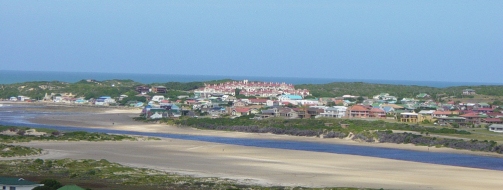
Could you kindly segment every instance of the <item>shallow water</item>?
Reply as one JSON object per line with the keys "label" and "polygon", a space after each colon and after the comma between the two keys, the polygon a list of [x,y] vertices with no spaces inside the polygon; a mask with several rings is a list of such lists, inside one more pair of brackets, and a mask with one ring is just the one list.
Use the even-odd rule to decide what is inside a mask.
{"label": "shallow water", "polygon": [[[29,123],[26,119],[42,115],[39,113],[16,111],[7,112],[9,110],[0,109],[0,125],[6,125],[25,126],[35,128],[47,128],[65,131],[78,131],[95,132],[119,134],[148,136],[155,137],[170,138],[186,140],[193,140],[234,145],[295,150],[332,153],[365,156],[391,159],[436,164],[477,168],[503,171],[503,158],[477,155],[431,152],[375,147],[312,142],[306,142],[286,140],[253,139],[249,138],[238,138],[207,136],[189,135],[160,133],[138,132],[118,130],[103,129],[47,125]],[[47,114],[59,114],[57,113],[44,113]]]}

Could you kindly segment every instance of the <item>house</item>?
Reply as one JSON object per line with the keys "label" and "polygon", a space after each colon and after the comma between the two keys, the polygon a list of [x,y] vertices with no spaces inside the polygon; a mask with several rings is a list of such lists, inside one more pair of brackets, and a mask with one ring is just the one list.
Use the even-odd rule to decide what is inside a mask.
{"label": "house", "polygon": [[381,94],[374,96],[373,97],[374,100],[382,100],[388,102],[396,102],[397,100],[398,99],[394,96],[391,96],[387,93],[381,93]]}
{"label": "house", "polygon": [[482,102],[480,103],[476,103],[473,107],[473,109],[486,108],[492,108],[490,107],[492,106],[487,103]]}
{"label": "house", "polygon": [[116,103],[115,99],[113,99],[109,96],[102,96],[98,98],[97,98],[95,102],[95,105],[109,105],[113,103]]}
{"label": "house", "polygon": [[433,120],[433,112],[434,114],[435,110],[422,110],[418,112],[418,116],[419,114],[420,118],[422,118],[420,122],[424,121],[425,120],[432,122]]}
{"label": "house", "polygon": [[88,102],[88,101],[83,98],[80,98],[76,99],[74,103],[77,104],[84,104]]}
{"label": "house", "polygon": [[19,96],[18,95],[17,100],[20,101],[24,102],[25,101],[29,101],[30,99],[30,97],[24,96]]}
{"label": "house", "polygon": [[322,108],[315,107],[311,107],[307,109],[307,113],[309,114],[309,118],[314,118],[319,117],[320,114],[324,113],[325,110]]}
{"label": "house", "polygon": [[433,118],[448,117],[448,116],[453,114],[452,113],[451,111],[435,111],[435,113],[434,111],[432,115],[433,117]]}
{"label": "house", "polygon": [[201,112],[205,112],[212,116],[216,116],[221,115],[226,113],[226,109],[223,107],[213,107],[211,108],[205,108],[201,109]]}
{"label": "house", "polygon": [[303,99],[302,96],[298,95],[282,95],[278,97],[278,101],[296,100],[301,100]]}
{"label": "house", "polygon": [[416,98],[425,99],[426,98],[430,98],[430,95],[429,95],[425,93],[421,93],[417,95]]}
{"label": "house", "polygon": [[497,132],[502,133],[503,133],[503,124],[493,124],[489,126],[489,131]]}
{"label": "house", "polygon": [[330,107],[326,109],[325,108],[325,112],[320,114],[323,117],[330,117],[339,118],[343,118],[346,114],[347,107],[341,106],[332,106],[334,107]]}
{"label": "house", "polygon": [[148,117],[151,119],[158,119],[165,118],[169,116],[168,111],[168,110],[161,108],[151,108],[148,112]]}
{"label": "house", "polygon": [[482,121],[483,123],[492,124],[503,124],[503,118],[483,118]]}
{"label": "house", "polygon": [[57,189],[58,190],[85,190],[85,189],[76,185],[66,185],[64,186]]}
{"label": "house", "polygon": [[257,105],[264,105],[266,104],[268,99],[249,99],[250,104]]}
{"label": "house", "polygon": [[394,114],[395,113],[395,109],[393,107],[389,106],[384,106],[380,107],[380,108],[385,111],[386,114]]}
{"label": "house", "polygon": [[136,92],[140,94],[148,94],[146,93],[150,92],[150,88],[147,86],[137,86],[135,89]]}
{"label": "house", "polygon": [[236,116],[243,116],[248,115],[250,114],[250,110],[251,109],[242,107],[238,107],[233,109],[232,108],[231,115]]}
{"label": "house", "polygon": [[185,102],[185,104],[190,105],[192,105],[197,104],[197,100],[193,99],[187,99]]}
{"label": "house", "polygon": [[308,109],[307,107],[304,107],[300,108],[293,108],[293,110],[297,112],[298,118],[302,119],[306,118],[310,118],[310,115],[308,113]]}
{"label": "house", "polygon": [[374,118],[385,119],[386,117],[386,113],[383,109],[377,108],[371,108],[369,113],[369,117]]}
{"label": "house", "polygon": [[272,109],[262,110],[260,116],[262,118],[277,117],[275,116],[279,115],[279,109],[277,108],[270,108]]}
{"label": "house", "polygon": [[303,97],[310,94],[308,90],[304,89],[295,89],[293,85],[284,83],[272,82],[249,82],[250,81],[246,80],[241,81],[229,81],[224,83],[216,84],[204,84],[204,86],[194,91],[195,96],[204,96],[207,94],[218,93],[236,96],[236,89],[240,89],[239,95],[249,96],[274,97],[280,94],[294,94],[299,95]]}
{"label": "house", "polygon": [[119,96],[119,101],[121,101],[125,98],[128,98],[128,95],[125,95],[123,94]]}
{"label": "house", "polygon": [[151,100],[155,102],[160,102],[166,99],[165,98],[165,97],[161,95],[154,95]]}
{"label": "house", "polygon": [[482,116],[477,113],[469,113],[465,114],[459,116],[462,117],[466,118],[466,122],[468,123],[475,124],[479,124],[481,122]]}
{"label": "house", "polygon": [[495,118],[503,118],[503,113],[493,112],[494,113],[490,113],[486,114],[490,117]]}
{"label": "house", "polygon": [[167,92],[167,88],[163,86],[153,86],[152,88],[152,92],[155,93],[165,93]]}
{"label": "house", "polygon": [[380,108],[388,107],[392,107],[395,111],[398,110],[403,110],[404,108],[405,107],[394,104],[382,104],[381,103]]}
{"label": "house", "polygon": [[349,118],[368,118],[370,113],[370,110],[365,107],[361,105],[356,105],[349,107],[346,112],[346,116]]}
{"label": "house", "polygon": [[63,101],[63,97],[61,96],[54,96],[53,98],[53,102],[58,103]]}
{"label": "house", "polygon": [[289,119],[298,118],[298,115],[296,111],[291,108],[282,108],[278,110],[279,116],[280,117],[286,118]]}
{"label": "house", "polygon": [[462,126],[466,125],[466,118],[460,117],[440,117],[439,119],[438,117],[437,123],[441,125],[451,125],[458,124],[456,125]]}
{"label": "house", "polygon": [[43,186],[43,184],[41,184],[23,179],[24,178],[22,178],[2,177],[0,177],[0,188],[1,186],[3,190],[31,190],[36,187],[41,186]]}
{"label": "house", "polygon": [[479,113],[483,113],[488,114],[486,113],[491,113],[495,110],[492,108],[475,108],[471,111]]}
{"label": "house", "polygon": [[419,114],[415,113],[400,113],[400,121],[403,122],[411,123],[415,123],[419,122]]}
{"label": "house", "polygon": [[476,94],[475,90],[471,89],[464,89],[462,92],[463,95],[475,95]]}

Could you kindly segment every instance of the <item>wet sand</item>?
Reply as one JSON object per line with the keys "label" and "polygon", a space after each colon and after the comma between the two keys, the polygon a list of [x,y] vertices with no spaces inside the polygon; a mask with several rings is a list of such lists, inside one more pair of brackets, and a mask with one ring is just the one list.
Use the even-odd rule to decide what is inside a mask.
{"label": "wet sand", "polygon": [[50,153],[39,157],[43,159],[58,159],[62,158],[83,159],[104,159],[130,166],[156,169],[165,171],[202,177],[217,177],[234,179],[246,184],[295,186],[316,187],[358,187],[396,189],[501,189],[503,172],[498,171],[412,162],[360,156],[290,150],[248,147],[195,141],[172,139],[165,139],[160,141],[120,142],[40,142],[22,143],[22,145],[44,149]]}
{"label": "wet sand", "polygon": [[[361,156],[277,149],[251,147],[175,139],[164,139],[160,141],[125,142],[39,142],[23,143],[23,145],[46,149],[49,153],[39,157],[48,159],[65,158],[76,158],[104,159],[131,166],[152,168],[177,173],[208,177],[221,177],[239,180],[244,183],[267,185],[276,185],[318,187],[361,187],[395,189],[501,189],[503,182],[501,178],[503,171],[498,171],[431,164]],[[159,124],[149,124],[132,121],[131,117],[136,117],[140,111],[116,110],[110,110],[104,112],[65,116],[46,116],[33,119],[32,122],[47,124],[102,128],[146,132],[160,132],[178,134],[205,135],[242,138],[259,138],[322,142],[410,149],[424,151],[428,151],[428,147],[408,145],[369,143],[360,143],[349,140],[331,139],[323,139],[311,137],[297,137],[282,135],[241,133],[237,132],[215,131],[200,130]],[[466,153],[475,154],[492,154],[444,148],[429,148],[429,151]]]}

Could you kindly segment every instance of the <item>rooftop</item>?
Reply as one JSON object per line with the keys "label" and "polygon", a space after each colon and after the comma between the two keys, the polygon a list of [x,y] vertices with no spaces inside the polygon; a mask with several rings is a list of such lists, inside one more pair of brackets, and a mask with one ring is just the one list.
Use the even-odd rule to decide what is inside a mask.
{"label": "rooftop", "polygon": [[40,184],[31,181],[25,180],[22,178],[3,177],[2,177],[0,177],[0,184],[7,185],[35,185]]}

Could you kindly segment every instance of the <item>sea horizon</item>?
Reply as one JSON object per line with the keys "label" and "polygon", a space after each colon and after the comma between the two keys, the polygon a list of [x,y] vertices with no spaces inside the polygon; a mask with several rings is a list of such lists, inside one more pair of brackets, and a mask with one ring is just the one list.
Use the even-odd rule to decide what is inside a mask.
{"label": "sea horizon", "polygon": [[8,70],[0,70],[0,84],[11,84],[27,82],[42,81],[58,81],[72,83],[82,80],[92,79],[100,81],[117,79],[122,80],[131,80],[145,84],[172,82],[200,82],[205,81],[226,79],[237,80],[244,80],[268,82],[283,82],[296,85],[303,84],[326,84],[336,82],[360,82],[376,84],[407,85],[426,86],[431,87],[442,88],[456,86],[469,86],[492,85],[503,85],[503,83],[475,82],[432,81],[422,81],[373,79],[353,79],[327,78],[285,77],[253,76],[198,75],[170,74],[156,74],[134,73],[115,73],[93,72],[73,72],[51,71],[30,71]]}

